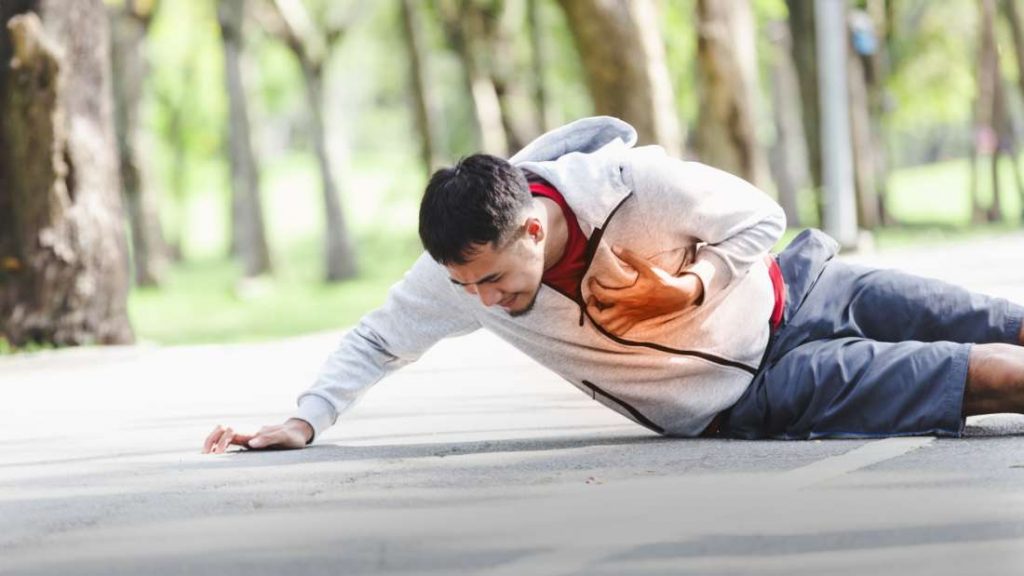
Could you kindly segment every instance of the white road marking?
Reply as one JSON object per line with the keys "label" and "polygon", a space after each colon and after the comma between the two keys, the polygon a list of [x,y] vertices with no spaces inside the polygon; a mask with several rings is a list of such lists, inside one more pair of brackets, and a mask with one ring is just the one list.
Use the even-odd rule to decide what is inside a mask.
{"label": "white road marking", "polygon": [[883,439],[865,444],[849,452],[814,462],[808,465],[778,474],[774,478],[780,488],[789,489],[797,489],[829,480],[843,475],[905,454],[934,442],[934,437],[897,437]]}

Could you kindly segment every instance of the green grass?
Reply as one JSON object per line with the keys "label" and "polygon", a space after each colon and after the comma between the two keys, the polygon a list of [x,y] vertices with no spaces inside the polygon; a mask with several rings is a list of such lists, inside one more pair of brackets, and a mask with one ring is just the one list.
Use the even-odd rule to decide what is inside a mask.
{"label": "green grass", "polygon": [[[416,164],[401,164],[401,160],[358,159],[362,170],[351,177],[344,191],[347,214],[357,235],[361,274],[357,280],[329,286],[322,281],[320,239],[322,229],[318,183],[313,162],[304,155],[287,155],[266,167],[263,198],[275,264],[275,275],[254,285],[240,284],[238,268],[221,255],[226,252],[227,201],[221,191],[227,180],[222,167],[214,164],[198,167],[190,178],[195,185],[180,221],[190,223],[182,232],[188,261],[175,267],[162,289],[134,289],[128,302],[131,319],[140,340],[169,344],[254,341],[349,326],[383,301],[388,287],[398,280],[420,251],[415,231],[418,196],[425,178]],[[917,243],[956,242],[972,236],[997,234],[1020,228],[1021,206],[1007,165],[1002,166],[1005,223],[971,227],[967,192],[969,163],[965,160],[958,160],[897,171],[890,179],[889,207],[903,226],[877,231],[874,243],[881,248]],[[783,247],[800,230],[789,230],[778,245]],[[986,203],[991,195],[983,179],[982,193]]]}
{"label": "green grass", "polygon": [[[968,227],[971,223],[970,199],[968,193],[970,182],[970,162],[966,159],[958,159],[930,165],[903,169],[893,173],[889,181],[890,194],[889,209],[901,223],[912,226],[931,225],[944,225],[950,227]],[[1003,211],[1008,224],[1019,224],[1021,220],[1022,204],[1014,183],[1012,169],[1009,163],[1004,160],[999,163],[999,176]],[[992,201],[991,163],[988,158],[979,159],[979,193],[983,206],[987,207]]]}
{"label": "green grass", "polygon": [[364,312],[382,304],[388,287],[397,281],[418,255],[418,242],[413,236],[385,242],[381,237],[363,237],[359,239],[361,275],[355,280],[333,284],[325,284],[320,273],[319,246],[311,242],[296,246],[286,252],[288,258],[279,258],[274,277],[241,284],[238,268],[224,261],[212,260],[185,263],[174,268],[164,286],[158,289],[135,289],[129,298],[129,314],[140,340],[171,344],[254,341],[344,327],[355,323]]}

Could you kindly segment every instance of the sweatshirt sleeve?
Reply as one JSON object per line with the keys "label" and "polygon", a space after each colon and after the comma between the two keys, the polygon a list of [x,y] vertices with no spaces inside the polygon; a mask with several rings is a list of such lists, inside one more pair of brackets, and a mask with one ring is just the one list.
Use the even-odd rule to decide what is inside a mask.
{"label": "sweatshirt sleeve", "polygon": [[713,297],[734,279],[741,276],[773,247],[785,231],[786,221],[784,212],[776,202],[761,190],[741,178],[699,162],[685,161],[669,157],[658,146],[635,149],[632,168],[634,191],[644,196],[643,200],[657,206],[659,217],[672,218],[679,233],[703,243],[693,263],[683,272],[697,275],[704,285],[704,302]]}
{"label": "sweatshirt sleeve", "polygon": [[444,338],[473,332],[481,325],[458,297],[440,266],[424,253],[402,279],[389,290],[385,303],[379,308],[363,317],[357,326],[344,335],[338,347],[329,355],[313,385],[298,397],[298,409],[292,416],[307,421],[314,428],[314,438],[334,424],[339,416],[353,405],[364,392],[386,375],[416,360],[434,344]]}

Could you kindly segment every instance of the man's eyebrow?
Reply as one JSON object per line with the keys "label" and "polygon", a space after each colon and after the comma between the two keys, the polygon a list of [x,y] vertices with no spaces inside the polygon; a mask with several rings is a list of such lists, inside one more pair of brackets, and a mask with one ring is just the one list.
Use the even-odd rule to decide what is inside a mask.
{"label": "man's eyebrow", "polygon": [[463,286],[475,285],[492,282],[496,280],[500,275],[500,273],[493,273],[480,279],[475,282],[471,282],[463,283],[453,278],[448,278],[452,283],[456,285]]}

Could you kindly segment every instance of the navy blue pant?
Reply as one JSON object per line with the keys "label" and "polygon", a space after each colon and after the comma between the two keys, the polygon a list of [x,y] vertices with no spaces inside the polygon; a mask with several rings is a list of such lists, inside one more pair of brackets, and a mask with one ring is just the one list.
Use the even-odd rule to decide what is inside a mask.
{"label": "navy blue pant", "polygon": [[801,439],[825,437],[854,438],[918,435],[960,436],[963,429],[962,409],[971,343],[1018,343],[1024,308],[1004,300],[976,294],[947,283],[903,273],[848,264],[834,260],[837,243],[819,230],[806,230],[777,257],[788,291],[782,325],[772,336],[757,374],[740,400],[721,415],[720,434],[727,437]]}

